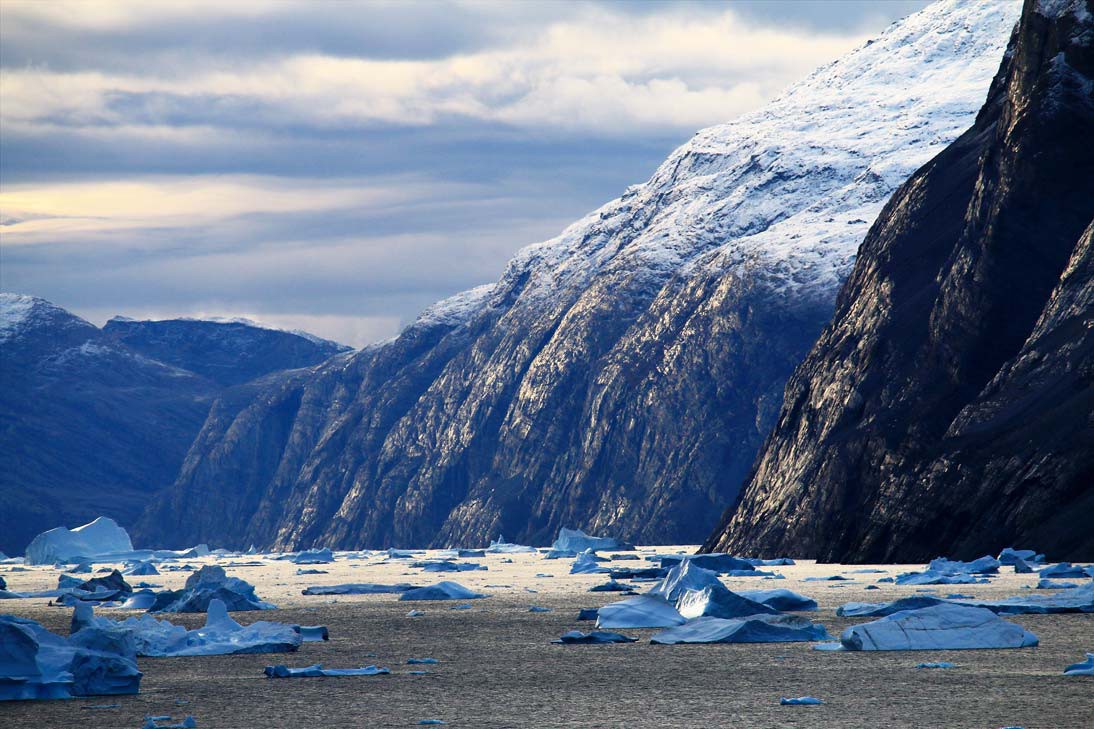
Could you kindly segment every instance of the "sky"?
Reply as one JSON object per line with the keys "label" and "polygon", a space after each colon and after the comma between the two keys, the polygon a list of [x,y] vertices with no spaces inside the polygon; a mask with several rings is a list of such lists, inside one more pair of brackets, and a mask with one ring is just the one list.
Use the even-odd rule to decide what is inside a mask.
{"label": "sky", "polygon": [[667,154],[698,130],[754,110],[796,81],[927,4],[924,0],[738,0],[734,2],[347,2],[219,0],[3,1],[0,5],[0,289],[44,297],[98,324],[117,314],[138,318],[193,316],[247,317],[275,326],[306,330],[357,347],[392,336],[434,301],[497,278],[518,248],[558,235],[564,226],[648,178]]}

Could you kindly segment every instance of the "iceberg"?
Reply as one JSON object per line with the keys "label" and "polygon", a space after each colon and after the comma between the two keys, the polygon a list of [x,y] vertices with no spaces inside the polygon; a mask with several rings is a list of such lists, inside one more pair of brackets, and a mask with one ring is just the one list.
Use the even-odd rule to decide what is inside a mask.
{"label": "iceberg", "polygon": [[600,566],[592,552],[585,551],[578,555],[571,567],[570,574],[594,574],[609,573],[610,569]]}
{"label": "iceberg", "polygon": [[261,601],[256,595],[254,586],[239,578],[227,576],[223,568],[216,565],[205,565],[198,571],[189,576],[182,591],[166,591],[158,594],[155,604],[150,608],[150,612],[207,612],[213,599],[223,601],[229,611],[269,610],[276,609],[275,605]]}
{"label": "iceberg", "polygon": [[897,612],[875,621],[850,627],[841,634],[840,643],[843,650],[854,651],[922,650],[1002,649],[1037,646],[1038,638],[1020,626],[1007,622],[989,610],[957,604],[941,604],[918,609]]}
{"label": "iceberg", "polygon": [[684,618],[691,619],[705,616],[721,618],[736,618],[759,614],[777,614],[778,611],[764,604],[749,599],[731,591],[718,581],[699,590],[685,590],[677,599],[676,608]]}
{"label": "iceberg", "polygon": [[536,553],[535,547],[506,543],[502,535],[497,541],[491,541],[489,547],[484,551],[488,553],[503,554]]}
{"label": "iceberg", "polygon": [[7,589],[7,585],[5,580],[3,576],[1,574],[0,576],[0,590],[5,590]]}
{"label": "iceberg", "polygon": [[555,541],[551,547],[552,551],[582,553],[588,550],[595,551],[629,551],[634,549],[634,545],[609,537],[593,537],[580,530],[573,530],[565,528],[561,528]]}
{"label": "iceberg", "polygon": [[115,621],[108,618],[95,616],[91,604],[77,604],[72,621],[72,633],[75,638],[90,629],[118,631],[131,635],[137,655],[155,657],[199,656],[291,652],[296,651],[304,640],[300,626],[262,621],[244,627],[231,618],[223,601],[214,598],[210,603],[205,624],[202,628],[192,630],[146,615]]}
{"label": "iceberg", "polygon": [[647,594],[659,597],[669,602],[675,603],[685,591],[700,591],[707,587],[715,585],[722,586],[716,573],[701,567],[691,560],[685,560],[676,566],[671,568],[658,584],[649,590]]}
{"label": "iceberg", "polygon": [[900,599],[889,603],[865,603],[851,602],[837,608],[836,615],[842,617],[883,617],[899,612],[924,608],[948,603],[944,599],[927,595],[918,595]]}
{"label": "iceberg", "polygon": [[1085,568],[1079,565],[1074,565],[1068,562],[1064,562],[1041,569],[1038,574],[1042,578],[1085,578],[1090,577]]}
{"label": "iceberg", "polygon": [[739,591],[737,594],[750,600],[761,603],[778,611],[814,611],[818,609],[817,601],[784,588],[768,590],[753,590]]}
{"label": "iceberg", "polygon": [[713,554],[679,555],[661,555],[660,560],[661,568],[671,568],[680,566],[683,562],[690,562],[696,566],[717,573],[736,572],[740,571],[749,572],[754,571],[754,566],[751,561],[720,553]]}
{"label": "iceberg", "polygon": [[998,573],[1001,561],[986,555],[970,562],[955,561],[940,557],[933,560],[927,565],[927,571],[933,571],[945,574],[993,574]]}
{"label": "iceberg", "polygon": [[460,572],[467,571],[488,570],[486,566],[474,562],[460,563],[444,560],[434,560],[411,563],[411,567],[423,569],[424,572]]}
{"label": "iceberg", "polygon": [[302,551],[293,556],[290,561],[295,564],[301,565],[320,564],[333,563],[335,558],[332,552],[328,547],[323,549]]}
{"label": "iceberg", "polygon": [[1044,614],[1067,613],[1094,613],[1094,581],[1076,588],[1068,589],[1056,594],[1020,596],[996,600],[962,600],[961,604],[985,608],[999,614]]}
{"label": "iceberg", "polygon": [[[942,584],[946,585],[959,584],[978,584],[988,582],[987,578],[977,577],[971,574],[953,574],[940,572],[936,570],[929,570],[922,572],[916,572],[900,574],[895,579],[895,584],[908,585],[931,585]],[[882,578],[879,582],[885,580]]]}
{"label": "iceberg", "polygon": [[1072,582],[1062,582],[1049,579],[1040,579],[1034,589],[1043,590],[1054,590],[1078,588],[1080,584]]}
{"label": "iceberg", "polygon": [[155,565],[147,561],[138,561],[131,564],[125,569],[123,574],[131,576],[147,576],[160,574]]}
{"label": "iceberg", "polygon": [[390,669],[373,665],[352,669],[324,669],[320,663],[302,668],[290,668],[283,665],[267,666],[264,670],[265,675],[270,678],[319,677],[366,676],[386,675],[390,673]]}
{"label": "iceberg", "polygon": [[485,598],[487,595],[475,592],[457,583],[449,581],[443,581],[432,586],[413,588],[403,592],[399,599],[403,601],[426,601],[449,600],[459,600]]}
{"label": "iceberg", "polygon": [[632,592],[633,588],[629,586],[612,579],[605,583],[591,587],[588,591],[593,592]]}
{"label": "iceberg", "polygon": [[609,604],[602,607],[598,610],[597,628],[629,629],[642,628],[662,628],[684,624],[685,618],[670,604],[661,598],[642,595]]}
{"label": "iceberg", "polygon": [[70,530],[64,527],[57,527],[37,535],[25,549],[25,563],[33,565],[49,565],[59,561],[70,561],[82,557],[92,557],[103,554],[133,551],[133,547],[128,533],[113,520],[107,517],[99,517],[89,523]]}
{"label": "iceberg", "polygon": [[1094,653],[1087,653],[1085,661],[1076,663],[1068,666],[1064,671],[1064,675],[1079,675],[1094,676]]}
{"label": "iceberg", "polygon": [[330,595],[393,594],[402,593],[413,588],[411,584],[401,584],[387,585],[371,583],[347,583],[343,584],[324,586],[310,586],[301,591],[303,595]]}
{"label": "iceberg", "polygon": [[785,615],[754,615],[745,618],[729,619],[703,617],[691,620],[682,625],[655,634],[651,639],[651,643],[668,645],[686,643],[750,643],[805,642],[824,640],[829,637],[824,627],[799,616]]}
{"label": "iceberg", "polygon": [[808,696],[793,698],[788,698],[784,697],[780,699],[780,705],[805,705],[810,706],[819,705],[823,705],[824,703],[821,699]]}
{"label": "iceberg", "polygon": [[1015,565],[1018,563],[1043,562],[1045,558],[1045,554],[1039,554],[1032,550],[1016,550],[1009,547],[1002,550],[996,559],[1003,565]]}
{"label": "iceberg", "polygon": [[598,617],[599,608],[580,608],[576,621],[595,621]]}
{"label": "iceberg", "polygon": [[628,637],[617,633],[604,631],[592,631],[587,634],[575,630],[565,633],[557,640],[553,641],[554,643],[565,644],[593,644],[626,643],[636,642],[637,639]]}
{"label": "iceberg", "polygon": [[136,665],[134,644],[123,632],[96,629],[79,638],[66,639],[47,630],[36,621],[12,616],[0,616],[0,700],[54,699],[82,696],[137,694],[142,676]]}

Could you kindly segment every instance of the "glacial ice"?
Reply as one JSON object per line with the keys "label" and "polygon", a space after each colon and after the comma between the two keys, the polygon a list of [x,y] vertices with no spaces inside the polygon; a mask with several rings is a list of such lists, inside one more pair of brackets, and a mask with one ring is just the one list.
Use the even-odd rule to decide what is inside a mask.
{"label": "glacial ice", "polygon": [[133,547],[128,533],[113,520],[107,517],[99,517],[89,523],[70,530],[64,527],[57,527],[37,535],[25,549],[25,563],[33,565],[48,565],[60,561],[69,561],[79,557],[93,557],[103,554],[133,551]]}
{"label": "glacial ice", "polygon": [[1018,562],[1023,562],[1027,563],[1036,562],[1043,562],[1045,558],[1045,554],[1039,554],[1032,550],[1018,550],[1008,547],[1002,550],[996,559],[1003,565],[1014,565]]}
{"label": "glacial ice", "polygon": [[588,550],[595,551],[626,551],[633,550],[635,546],[610,537],[593,537],[580,530],[573,530],[566,528],[561,528],[555,541],[550,548],[554,551],[580,553]]}
{"label": "glacial ice", "polygon": [[586,551],[578,554],[570,569],[570,574],[595,574],[610,573],[609,569],[601,566],[597,561],[591,552]]}
{"label": "glacial ice", "polygon": [[805,697],[790,698],[784,697],[780,699],[780,705],[803,705],[812,706],[825,704],[822,700],[816,697],[804,696]]}
{"label": "glacial ice", "polygon": [[498,540],[492,541],[486,551],[487,553],[502,554],[534,553],[537,551],[534,547],[509,543],[505,542],[504,537],[500,536]]}
{"label": "glacial ice", "polygon": [[686,620],[671,604],[661,598],[642,595],[611,603],[600,608],[598,612],[597,628],[627,629],[646,628],[664,628],[683,624]]}
{"label": "glacial ice", "polygon": [[759,614],[777,614],[778,611],[764,604],[749,599],[731,591],[718,581],[698,590],[687,590],[680,594],[676,602],[676,608],[684,618],[691,619],[705,616],[730,619]]}
{"label": "glacial ice", "polygon": [[1076,663],[1068,666],[1064,671],[1064,675],[1079,675],[1094,676],[1094,653],[1087,653],[1085,661]]}
{"label": "glacial ice", "polygon": [[300,565],[321,564],[332,563],[335,559],[332,551],[327,547],[322,549],[301,551],[291,558],[292,563]]}
{"label": "glacial ice", "polygon": [[992,600],[982,600],[952,596],[945,599],[927,595],[910,596],[890,603],[848,603],[837,609],[837,615],[849,617],[879,617],[901,611],[943,604],[951,604],[988,609],[999,614],[1039,614],[1081,612],[1094,614],[1094,582],[1082,586],[1065,590],[1058,594],[1021,596]]}
{"label": "glacial ice", "polygon": [[902,573],[895,578],[895,583],[903,585],[968,584],[976,584],[988,582],[987,578],[979,577],[967,573],[957,574],[942,573],[936,570],[929,570],[922,572]]}
{"label": "glacial ice", "polygon": [[321,663],[302,668],[292,668],[282,665],[267,666],[264,670],[265,675],[270,678],[315,677],[369,676],[390,674],[390,669],[373,665],[352,669],[324,669]]}
{"label": "glacial ice", "polygon": [[847,603],[837,608],[836,615],[842,617],[881,617],[908,610],[914,610],[946,603],[945,599],[927,595],[918,595],[899,599],[890,603],[861,603],[855,602]]}
{"label": "glacial ice", "polygon": [[800,616],[786,615],[754,615],[736,619],[705,617],[698,618],[656,634],[651,639],[651,643],[662,644],[699,643],[751,643],[806,642],[824,640],[829,637],[824,627]]}
{"label": "glacial ice", "polygon": [[310,586],[301,591],[303,595],[343,595],[366,594],[393,594],[402,593],[413,588],[411,584],[401,584],[387,585],[371,583],[348,583],[343,584],[324,586]]}
{"label": "glacial ice", "polygon": [[487,570],[487,566],[472,562],[465,562],[463,563],[445,560],[427,560],[413,563],[409,566],[416,568],[420,568],[425,572],[457,572]]}
{"label": "glacial ice", "polygon": [[1064,562],[1044,568],[1038,573],[1041,578],[1087,578],[1091,576],[1083,566],[1070,564],[1072,563]]}
{"label": "glacial ice", "polygon": [[593,592],[630,592],[634,589],[628,585],[618,582],[611,578],[608,582],[590,587],[588,591]]}
{"label": "glacial ice", "polygon": [[449,581],[443,581],[434,585],[409,589],[400,596],[400,601],[414,601],[459,600],[484,598],[488,595],[475,592],[457,583]]}
{"label": "glacial ice", "polygon": [[160,574],[155,565],[147,561],[137,561],[126,567],[123,574],[131,576],[147,576]]}
{"label": "glacial ice", "polygon": [[955,664],[948,662],[922,662],[916,665],[916,669],[943,669],[954,668]]}
{"label": "glacial ice", "polygon": [[227,576],[223,568],[216,565],[205,565],[198,571],[188,577],[183,590],[159,592],[151,611],[156,612],[208,612],[212,600],[221,600],[229,611],[268,610],[277,608],[273,605],[262,601],[256,595],[254,586],[239,578]]}
{"label": "glacial ice", "polygon": [[1062,582],[1049,579],[1040,579],[1034,589],[1043,590],[1049,590],[1072,589],[1081,586],[1077,583],[1071,582]]}
{"label": "glacial ice", "polygon": [[605,631],[592,631],[587,634],[575,630],[565,633],[557,640],[553,641],[554,643],[567,644],[596,644],[619,643],[627,643],[636,642],[637,639],[628,637],[617,633]]}
{"label": "glacial ice", "polygon": [[671,568],[680,566],[683,562],[690,562],[695,566],[715,573],[740,572],[754,572],[754,565],[751,561],[720,553],[714,554],[680,555],[660,555],[660,565],[664,568]]}
{"label": "glacial ice", "polygon": [[750,600],[761,603],[776,610],[792,612],[797,611],[813,611],[819,609],[816,601],[800,594],[784,588],[768,590],[751,590],[739,591],[737,594]]}
{"label": "glacial ice", "polygon": [[649,590],[647,594],[659,597],[674,604],[685,591],[699,591],[709,586],[721,584],[716,573],[701,567],[688,558],[676,566],[672,567],[659,583]]}
{"label": "glacial ice", "polygon": [[1001,561],[986,555],[970,562],[955,561],[940,557],[933,560],[927,565],[927,571],[933,571],[945,574],[993,574],[998,573]]}
{"label": "glacial ice", "polygon": [[1037,637],[1020,626],[1007,622],[989,610],[957,604],[942,604],[913,610],[900,611],[871,622],[849,627],[841,634],[840,641],[843,650],[857,651],[997,649],[1035,646],[1039,643]]}

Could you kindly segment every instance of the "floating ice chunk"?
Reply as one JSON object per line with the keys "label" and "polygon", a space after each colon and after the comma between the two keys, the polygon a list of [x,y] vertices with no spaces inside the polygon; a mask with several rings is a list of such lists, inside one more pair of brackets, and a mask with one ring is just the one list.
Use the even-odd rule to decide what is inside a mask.
{"label": "floating ice chunk", "polygon": [[571,567],[570,574],[588,574],[607,573],[611,571],[608,568],[602,567],[591,552],[581,552],[577,557]]}
{"label": "floating ice chunk", "polygon": [[51,529],[36,536],[27,547],[25,553],[25,564],[46,565],[61,561],[67,561],[80,557],[92,557],[102,554],[133,551],[133,547],[128,533],[113,520],[107,517],[99,517],[89,523],[70,530],[64,527]]}
{"label": "floating ice chunk", "polygon": [[303,642],[316,642],[329,641],[329,632],[327,626],[306,626],[294,625],[293,628],[301,637]]}
{"label": "floating ice chunk", "polygon": [[720,553],[713,554],[681,555],[661,555],[660,560],[661,568],[671,568],[680,566],[685,562],[689,562],[697,567],[717,573],[724,573],[732,571],[739,571],[750,572],[754,571],[754,565],[748,560],[743,559]]}
{"label": "floating ice chunk", "polygon": [[305,565],[312,564],[321,564],[332,563],[335,559],[332,551],[328,548],[321,548],[323,549],[301,551],[291,558],[291,562],[295,564]]}
{"label": "floating ice chunk", "polygon": [[767,559],[751,558],[745,558],[745,560],[754,566],[792,566],[796,564],[795,560],[784,557],[782,558]]}
{"label": "floating ice chunk", "polygon": [[875,621],[850,627],[841,634],[840,642],[844,650],[944,650],[1035,647],[1038,643],[1036,636],[1017,625],[1007,622],[989,610],[957,604],[940,604],[935,606],[897,612]]}
{"label": "floating ice chunk", "polygon": [[594,621],[597,619],[599,610],[598,608],[580,608],[576,621]]}
{"label": "floating ice chunk", "polygon": [[831,581],[850,581],[851,578],[836,574],[838,575],[825,576],[821,577],[822,576],[807,577],[802,580],[808,582]]}
{"label": "floating ice chunk", "polygon": [[1034,589],[1045,590],[1072,589],[1080,587],[1078,583],[1070,582],[1062,582],[1049,579],[1040,579]]}
{"label": "floating ice chunk", "polygon": [[668,602],[660,598],[643,595],[608,604],[598,610],[597,628],[629,629],[640,628],[660,628],[681,625],[686,619]]}
{"label": "floating ice chunk", "polygon": [[481,558],[486,556],[486,551],[482,549],[461,549],[456,549],[456,556],[459,558]]}
{"label": "floating ice chunk", "polygon": [[304,569],[298,568],[296,571],[296,575],[300,576],[307,575],[311,575],[328,574],[328,572],[324,570],[314,569]]}
{"label": "floating ice chunk", "polygon": [[738,595],[763,604],[778,611],[813,611],[818,609],[817,601],[784,588],[768,590],[754,590],[738,591]]}
{"label": "floating ice chunk", "polygon": [[422,601],[478,599],[487,597],[487,595],[475,592],[457,583],[449,581],[443,581],[432,586],[413,588],[403,592],[399,599],[403,601]]}
{"label": "floating ice chunk", "polygon": [[557,640],[552,642],[563,644],[595,644],[618,643],[627,643],[636,642],[637,639],[628,637],[617,633],[605,631],[593,631],[587,634],[576,630],[565,633]]}
{"label": "floating ice chunk", "polygon": [[994,600],[962,600],[961,604],[985,608],[1000,614],[1046,614],[1079,612],[1084,613],[1094,613],[1094,583],[1087,583],[1079,587],[1048,595],[1033,595]]}
{"label": "floating ice chunk", "polygon": [[1025,561],[1019,558],[1015,558],[1013,562],[1012,562],[1015,574],[1030,574],[1034,572],[1033,567]]}
{"label": "floating ice chunk", "polygon": [[618,582],[613,579],[605,583],[591,587],[588,591],[593,592],[629,592],[633,590],[633,588],[627,585]]}
{"label": "floating ice chunk", "polygon": [[138,561],[127,567],[124,571],[124,575],[139,576],[143,576],[156,575],[160,574],[155,565],[150,562],[144,561]]}
{"label": "floating ice chunk", "polygon": [[429,665],[438,664],[440,660],[433,658],[409,658],[406,663],[409,665]]}
{"label": "floating ice chunk", "polygon": [[1094,653],[1087,653],[1085,661],[1076,663],[1069,666],[1064,670],[1064,675],[1081,675],[1094,676]]}
{"label": "floating ice chunk", "polygon": [[1043,568],[1038,574],[1042,578],[1085,578],[1089,576],[1084,567],[1065,562]]}
{"label": "floating ice chunk", "polygon": [[352,669],[324,669],[321,663],[302,668],[292,668],[282,665],[267,666],[264,670],[265,675],[270,678],[315,677],[366,676],[385,675],[390,674],[390,669],[373,665]]}
{"label": "floating ice chunk", "polygon": [[701,567],[691,560],[685,560],[676,566],[671,568],[658,584],[649,590],[647,594],[675,603],[685,591],[699,591],[709,586],[721,584],[716,573]]}
{"label": "floating ice chunk", "polygon": [[811,706],[822,705],[825,703],[820,699],[815,697],[805,696],[804,697],[792,698],[788,698],[784,697],[780,699],[780,705],[802,705]]}
{"label": "floating ice chunk", "polygon": [[0,590],[5,590],[7,589],[7,585],[5,580],[3,576],[0,576]]}
{"label": "floating ice chunk", "polygon": [[122,609],[135,610],[149,610],[156,602],[156,594],[149,590],[141,590],[134,593],[130,596],[118,607]]}
{"label": "floating ice chunk", "polygon": [[325,586],[309,586],[302,591],[302,595],[342,595],[365,594],[393,594],[402,593],[413,588],[411,584],[403,584],[387,585],[371,583],[349,583],[344,584]]}
{"label": "floating ice chunk", "polygon": [[759,614],[776,614],[778,611],[764,604],[749,599],[731,591],[718,581],[698,590],[685,590],[677,599],[676,608],[684,618],[691,619],[706,616],[722,618],[736,618]]}
{"label": "floating ice chunk", "polygon": [[943,669],[954,668],[955,664],[948,662],[924,662],[917,664],[916,669]]}
{"label": "floating ice chunk", "polygon": [[913,610],[943,604],[947,601],[937,597],[926,595],[918,595],[900,599],[889,603],[864,603],[854,602],[848,603],[836,609],[836,615],[843,617],[881,617],[907,610]]}
{"label": "floating ice chunk", "polygon": [[504,537],[502,536],[497,540],[491,542],[489,546],[485,551],[489,553],[504,554],[533,553],[537,551],[534,547],[515,544],[505,542]]}
{"label": "floating ice chunk", "polygon": [[443,720],[435,719],[423,719],[416,724],[421,725],[447,725]]}
{"label": "floating ice chunk", "polygon": [[157,595],[156,604],[150,609],[154,612],[207,612],[213,600],[220,600],[232,611],[266,610],[277,609],[274,605],[261,601],[256,595],[254,586],[239,578],[227,576],[223,568],[216,565],[205,565],[187,579],[184,590],[178,591],[166,591]]}
{"label": "floating ice chunk", "polygon": [[627,551],[635,549],[633,545],[610,537],[593,537],[580,530],[573,530],[565,528],[561,528],[556,539],[551,548],[553,550],[580,553],[587,550],[598,551]]}
{"label": "floating ice chunk", "polygon": [[651,643],[662,644],[699,643],[748,643],[803,642],[824,640],[829,637],[824,627],[799,616],[787,615],[754,615],[745,618],[729,619],[702,617],[658,633],[651,638]]}
{"label": "floating ice chunk", "polygon": [[1045,558],[1045,554],[1039,554],[1032,550],[1016,550],[1009,547],[1002,550],[996,559],[1003,565],[1014,565],[1019,562],[1031,563],[1032,562],[1043,562]]}
{"label": "floating ice chunk", "polygon": [[552,612],[551,608],[533,605],[528,608],[528,612],[537,613],[543,613]]}
{"label": "floating ice chunk", "polygon": [[998,573],[1001,561],[986,555],[970,562],[955,561],[940,557],[933,560],[927,565],[927,571],[933,571],[945,574],[993,574]]}
{"label": "floating ice chunk", "polygon": [[987,578],[979,578],[969,574],[948,574],[933,570],[900,574],[895,579],[895,584],[908,585],[958,584],[976,584],[988,582]]}
{"label": "floating ice chunk", "polygon": [[419,617],[425,615],[425,611],[415,610],[410,610],[406,615],[406,617]]}
{"label": "floating ice chunk", "polygon": [[412,563],[411,567],[424,569],[422,570],[426,572],[457,572],[483,570],[488,570],[486,566],[476,563],[460,563],[444,560],[434,560]]}

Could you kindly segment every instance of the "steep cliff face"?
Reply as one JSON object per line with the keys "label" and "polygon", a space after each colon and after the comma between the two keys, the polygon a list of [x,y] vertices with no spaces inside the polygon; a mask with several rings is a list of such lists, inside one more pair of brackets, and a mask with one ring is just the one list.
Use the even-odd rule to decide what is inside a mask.
{"label": "steep cliff face", "polygon": [[498,282],[436,305],[395,341],[328,364],[314,378],[284,378],[245,401],[219,405],[189,455],[176,485],[145,514],[140,529],[159,536],[162,524],[183,525],[174,538],[237,545],[367,547],[480,542],[497,535],[544,542],[563,524],[650,543],[698,540],[713,527],[719,510],[733,496],[777,410],[783,383],[830,315],[839,282],[847,275],[860,239],[896,186],[970,125],[1018,14],[1016,4],[947,1],[898,23],[873,42],[820,70],[757,113],[701,132],[670,156],[650,179],[567,229],[561,236],[518,253]]}
{"label": "steep cliff face", "polygon": [[[102,329],[41,298],[4,293],[0,295],[0,550],[17,555],[37,533],[59,525],[75,526],[105,514],[128,526],[143,511],[153,493],[172,483],[188,450],[225,383],[249,380],[260,372],[322,362],[329,354],[330,344],[317,344],[302,336],[236,324],[228,326],[210,322],[112,322]],[[256,351],[264,356],[259,363],[247,355]]]}
{"label": "steep cliff face", "polygon": [[1094,537],[1085,518],[1094,506],[1094,290],[1091,275],[1091,223],[1094,213],[1094,5],[1088,0],[1028,0],[1015,37],[974,127],[900,187],[864,241],[853,271],[838,298],[834,319],[788,384],[781,416],[736,507],[704,546],[708,549],[765,554],[782,553],[845,561],[920,561],[945,553],[968,558],[1014,543],[1033,545],[1057,558],[1091,558]]}

